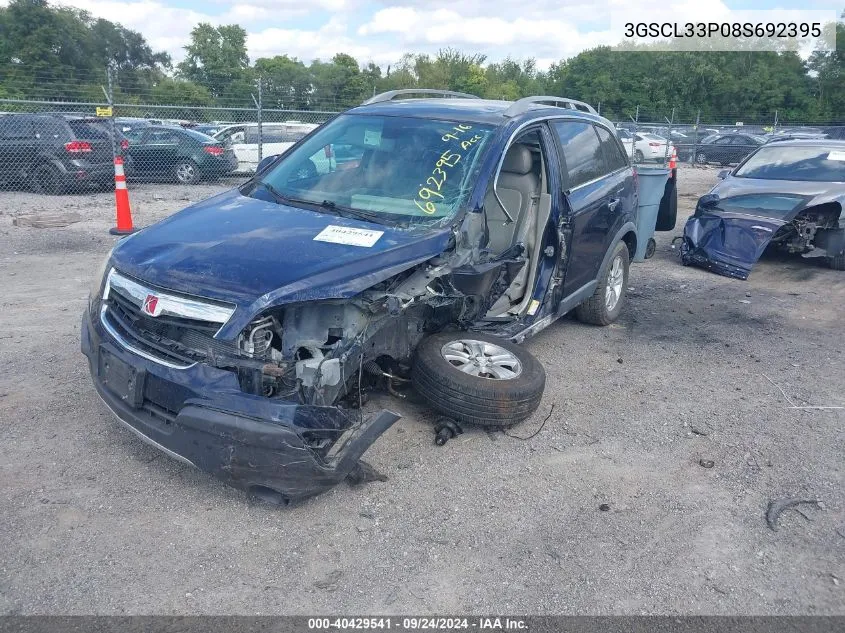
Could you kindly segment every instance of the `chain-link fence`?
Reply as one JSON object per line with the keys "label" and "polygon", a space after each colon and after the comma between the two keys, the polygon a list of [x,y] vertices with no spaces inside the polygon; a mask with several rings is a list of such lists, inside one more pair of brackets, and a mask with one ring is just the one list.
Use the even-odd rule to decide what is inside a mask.
{"label": "chain-link fence", "polygon": [[845,139],[845,125],[827,120],[796,120],[783,116],[779,111],[767,112],[742,112],[704,113],[690,109],[673,109],[665,113],[654,112],[646,106],[637,106],[626,112],[600,112],[614,122],[633,162],[664,161],[676,149],[679,161],[702,165],[713,164],[725,165],[738,163],[762,144],[792,139]]}
{"label": "chain-link fence", "polygon": [[263,108],[258,100],[252,108],[210,107],[187,105],[109,104],[109,98],[99,101],[65,101],[0,99],[0,183],[4,188],[29,189],[36,192],[56,194],[88,188],[110,188],[114,180],[114,156],[123,157],[128,182],[172,182],[187,184],[222,178],[245,178],[254,172],[263,157],[279,154],[335,113],[324,111],[303,111]]}
{"label": "chain-link fence", "polygon": [[[103,101],[0,99],[0,187],[26,189],[41,193],[56,194],[92,188],[112,189],[114,180],[114,156],[123,157],[128,182],[167,182],[187,184],[223,179],[235,184],[255,172],[262,158],[279,154],[335,114],[325,110],[294,110],[263,107],[260,90],[251,96],[252,107],[116,103],[110,86],[102,87]],[[845,126],[782,120],[776,111],[770,114],[725,113],[720,115],[656,113],[639,106],[629,113],[601,112],[614,122],[632,162],[668,162],[674,148],[680,161],[701,164],[736,164],[763,143],[790,138],[845,138]]]}

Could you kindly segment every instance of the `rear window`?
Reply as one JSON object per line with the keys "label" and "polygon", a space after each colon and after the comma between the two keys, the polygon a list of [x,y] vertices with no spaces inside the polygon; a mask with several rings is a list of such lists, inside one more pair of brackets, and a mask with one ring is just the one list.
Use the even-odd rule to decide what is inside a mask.
{"label": "rear window", "polygon": [[820,182],[845,182],[845,148],[834,148],[830,146],[775,146],[762,147],[739,167],[734,175],[740,177],[770,180],[778,180]]}
{"label": "rear window", "polygon": [[220,143],[217,139],[196,130],[184,129],[182,133],[193,139],[203,143]]}
{"label": "rear window", "polygon": [[88,121],[78,119],[67,121],[76,138],[81,139],[108,139],[109,136],[106,130],[101,127],[96,121]]}

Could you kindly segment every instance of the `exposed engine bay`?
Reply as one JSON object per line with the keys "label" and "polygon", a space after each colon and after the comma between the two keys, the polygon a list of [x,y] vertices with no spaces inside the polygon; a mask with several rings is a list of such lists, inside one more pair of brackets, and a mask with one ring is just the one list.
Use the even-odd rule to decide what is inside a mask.
{"label": "exposed engine bay", "polygon": [[[841,270],[845,264],[845,222],[841,204],[837,201],[804,207],[799,203],[792,209],[784,211],[775,206],[771,208],[744,206],[742,197],[721,199],[709,193],[700,199],[695,212],[685,225],[680,252],[683,265],[695,265],[723,275],[745,280],[756,262],[767,248],[772,247],[784,252],[810,257],[824,257],[832,268]],[[773,205],[788,197],[771,194]],[[800,202],[800,197],[793,196],[794,200]]]}
{"label": "exposed engine bay", "polygon": [[451,324],[464,328],[482,318],[526,265],[519,246],[502,256],[477,266],[465,264],[454,252],[451,258],[439,257],[412,268],[372,287],[352,299],[302,303],[285,305],[256,320],[238,336],[239,357],[221,356],[207,360],[214,366],[237,370],[242,390],[255,395],[297,401],[303,404],[328,405],[338,404],[352,408],[362,407],[368,389],[377,386],[392,392],[397,384],[408,381],[410,360],[413,352],[422,338]]}
{"label": "exposed engine bay", "polygon": [[772,238],[771,244],[786,252],[812,256],[827,256],[826,246],[821,245],[817,248],[816,241],[820,236],[827,244],[825,230],[839,229],[839,207],[835,204],[818,206],[802,211],[788,223],[779,229]]}

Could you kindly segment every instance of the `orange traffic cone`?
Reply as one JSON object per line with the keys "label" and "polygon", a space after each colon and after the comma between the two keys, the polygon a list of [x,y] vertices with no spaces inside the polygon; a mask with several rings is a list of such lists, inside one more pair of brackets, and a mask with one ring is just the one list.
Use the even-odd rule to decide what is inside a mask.
{"label": "orange traffic cone", "polygon": [[130,206],[124,170],[123,158],[120,156],[116,156],[114,161],[115,173],[115,184],[116,218],[117,226],[109,230],[112,235],[127,235],[133,233],[137,230],[133,226]]}
{"label": "orange traffic cone", "polygon": [[676,148],[673,147],[673,149],[671,157],[669,162],[668,167],[671,171],[677,168],[677,152]]}

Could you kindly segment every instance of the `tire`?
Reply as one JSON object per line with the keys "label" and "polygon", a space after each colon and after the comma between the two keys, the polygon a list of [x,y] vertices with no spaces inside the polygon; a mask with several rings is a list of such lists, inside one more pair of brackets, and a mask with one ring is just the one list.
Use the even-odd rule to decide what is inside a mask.
{"label": "tire", "polygon": [[[412,367],[412,382],[416,390],[431,408],[458,421],[488,427],[509,427],[528,418],[538,408],[545,386],[545,370],[539,361],[525,349],[502,338],[476,332],[450,332],[435,334],[424,339],[417,347]],[[480,351],[483,358],[500,357],[499,364],[483,366],[471,361]],[[484,371],[488,368],[503,373],[516,371],[515,377],[495,378],[493,371]],[[462,371],[459,367],[473,368],[469,373]]]}
{"label": "tire", "polygon": [[[584,323],[603,326],[613,323],[619,316],[626,297],[629,272],[629,254],[627,245],[620,240],[613,249],[607,264],[601,271],[598,284],[592,297],[575,308],[577,319]],[[611,305],[611,293],[607,291],[609,287],[615,288],[615,300]],[[621,267],[621,286],[619,278],[620,269]]]}
{"label": "tire", "polygon": [[841,253],[833,257],[828,257],[827,260],[828,264],[831,269],[841,271],[845,271],[845,253]]}
{"label": "tire", "polygon": [[656,251],[656,242],[653,238],[649,238],[644,255],[644,259],[649,259],[653,257]]}
{"label": "tire", "polygon": [[58,171],[55,167],[45,163],[37,166],[31,175],[31,188],[34,193],[46,195],[59,195],[64,193],[65,189]]}
{"label": "tire", "polygon": [[696,163],[701,165],[705,165],[708,163],[708,159],[705,153],[703,152],[699,152],[696,156]]}
{"label": "tire", "polygon": [[196,163],[191,160],[183,160],[178,163],[174,169],[174,175],[178,183],[189,185],[197,184],[201,179],[200,171]]}
{"label": "tire", "polygon": [[640,164],[644,162],[644,156],[641,150],[635,150],[634,157],[634,162],[638,164]]}

